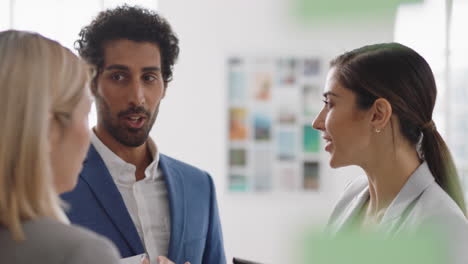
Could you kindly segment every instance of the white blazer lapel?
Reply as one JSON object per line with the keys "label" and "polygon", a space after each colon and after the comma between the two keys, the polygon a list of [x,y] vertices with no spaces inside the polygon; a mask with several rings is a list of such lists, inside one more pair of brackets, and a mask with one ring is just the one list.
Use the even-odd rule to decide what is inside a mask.
{"label": "white blazer lapel", "polygon": [[335,234],[342,231],[348,227],[352,225],[355,219],[358,215],[363,205],[369,198],[369,189],[367,185],[349,204],[344,211],[336,220],[331,223],[330,229],[332,234]]}
{"label": "white blazer lapel", "polygon": [[423,162],[410,177],[405,184],[398,194],[387,209],[379,225],[390,232],[396,228],[398,228],[399,223],[403,220],[400,218],[405,217],[407,211],[411,209],[413,205],[417,200],[423,193],[435,180],[433,176],[428,167],[426,162]]}

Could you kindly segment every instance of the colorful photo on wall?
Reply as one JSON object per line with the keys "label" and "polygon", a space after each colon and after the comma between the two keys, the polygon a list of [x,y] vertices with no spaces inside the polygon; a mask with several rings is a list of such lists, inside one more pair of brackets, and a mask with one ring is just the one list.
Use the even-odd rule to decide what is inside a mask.
{"label": "colorful photo on wall", "polygon": [[279,78],[278,83],[280,87],[289,87],[294,86],[297,82],[298,76],[298,63],[297,59],[291,58],[287,59],[279,59],[277,65],[278,63],[278,74]]}
{"label": "colorful photo on wall", "polygon": [[229,112],[229,127],[230,125],[229,132],[230,140],[246,140],[247,138],[247,110],[244,108],[231,108]]}
{"label": "colorful photo on wall", "polygon": [[305,77],[310,77],[319,75],[320,71],[320,60],[317,58],[311,58],[309,59],[305,59],[304,62],[304,70],[303,72]]}
{"label": "colorful photo on wall", "polygon": [[317,190],[319,187],[319,163],[317,162],[304,162],[303,175],[303,186],[305,190]]}
{"label": "colorful photo on wall", "polygon": [[296,146],[296,133],[292,131],[283,130],[278,132],[277,139],[278,144],[277,148],[278,152],[278,158],[281,160],[291,160],[295,159],[296,151],[297,153]]}
{"label": "colorful photo on wall", "polygon": [[254,136],[255,140],[260,141],[267,141],[271,139],[272,122],[271,118],[268,114],[260,112],[256,112],[254,115],[253,119],[254,125]]}
{"label": "colorful photo on wall", "polygon": [[303,151],[307,153],[318,153],[320,148],[320,135],[319,131],[314,129],[311,125],[304,125],[303,128]]}
{"label": "colorful photo on wall", "polygon": [[295,107],[296,106],[283,104],[278,107],[278,122],[281,124],[295,124],[297,119],[296,113],[294,110]]}
{"label": "colorful photo on wall", "polygon": [[[319,158],[322,144],[319,130],[312,129],[312,122],[323,106],[322,100],[323,84],[322,76],[324,63],[319,57],[312,55],[304,57],[239,56],[228,58],[226,79],[227,109],[228,141],[225,152],[228,156],[227,164],[228,168],[227,185],[230,190],[235,191],[261,192],[275,190],[290,191],[299,191],[305,189],[317,189],[319,184],[318,177]],[[456,151],[461,154],[466,153],[466,148],[459,147]]]}
{"label": "colorful photo on wall", "polygon": [[252,163],[253,165],[253,186],[256,191],[270,191],[272,188],[272,178],[273,174],[272,167],[272,154],[271,150],[267,149],[257,149],[253,152],[254,154]]}
{"label": "colorful photo on wall", "polygon": [[246,167],[246,150],[242,148],[231,148],[229,154],[229,163],[231,167],[240,166],[244,167],[245,165]]}
{"label": "colorful photo on wall", "polygon": [[248,190],[248,186],[247,177],[244,175],[243,174],[231,173],[229,176],[229,183],[228,187],[230,191],[237,192],[243,192]]}
{"label": "colorful photo on wall", "polygon": [[258,72],[254,73],[254,87],[253,85],[254,96],[255,100],[260,101],[270,101],[271,99],[272,85],[272,73],[270,72]]}

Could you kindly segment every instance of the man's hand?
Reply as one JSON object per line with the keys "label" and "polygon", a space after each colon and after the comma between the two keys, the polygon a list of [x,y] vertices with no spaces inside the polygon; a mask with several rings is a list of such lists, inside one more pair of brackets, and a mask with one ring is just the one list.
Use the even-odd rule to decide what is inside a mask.
{"label": "man's hand", "polygon": [[144,254],[141,259],[140,264],[150,264],[150,261],[147,255],[148,254]]}
{"label": "man's hand", "polygon": [[[157,258],[158,264],[173,264],[175,263],[165,257],[164,256],[160,256]],[[190,264],[189,262],[185,262],[184,264]]]}

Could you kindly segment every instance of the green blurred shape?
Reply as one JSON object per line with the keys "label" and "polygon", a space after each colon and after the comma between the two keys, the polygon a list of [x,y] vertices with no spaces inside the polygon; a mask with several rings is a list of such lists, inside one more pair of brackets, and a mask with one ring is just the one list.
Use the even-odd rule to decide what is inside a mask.
{"label": "green blurred shape", "polygon": [[304,152],[309,153],[317,153],[319,152],[320,144],[320,136],[319,131],[314,129],[311,125],[304,125],[303,128],[303,148]]}
{"label": "green blurred shape", "polygon": [[302,263],[306,264],[345,264],[349,263],[370,264],[434,264],[449,263],[449,259],[447,245],[441,237],[430,231],[422,232],[417,235],[400,235],[391,238],[381,233],[372,233],[352,232],[344,233],[332,238],[322,233],[316,232],[310,232],[305,240],[300,258]]}
{"label": "green blurred shape", "polygon": [[344,19],[352,17],[378,17],[393,14],[400,4],[415,3],[420,3],[424,0],[293,0],[293,9],[294,15],[303,20],[312,20],[328,18],[331,19]]}

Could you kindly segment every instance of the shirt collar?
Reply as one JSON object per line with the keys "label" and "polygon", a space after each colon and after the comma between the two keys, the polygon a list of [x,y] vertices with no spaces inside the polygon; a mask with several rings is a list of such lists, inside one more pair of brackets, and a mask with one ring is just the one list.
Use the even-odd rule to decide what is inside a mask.
{"label": "shirt collar", "polygon": [[[122,183],[135,183],[136,181],[135,177],[136,167],[135,165],[128,163],[122,159],[108,148],[95,134],[94,130],[92,130],[91,135],[91,142],[103,160],[111,175],[115,181]],[[161,175],[158,173],[158,169],[160,156],[157,146],[150,136],[149,138],[148,136],[147,145],[153,158],[153,160],[150,164],[145,170],[145,180],[155,180]]]}

